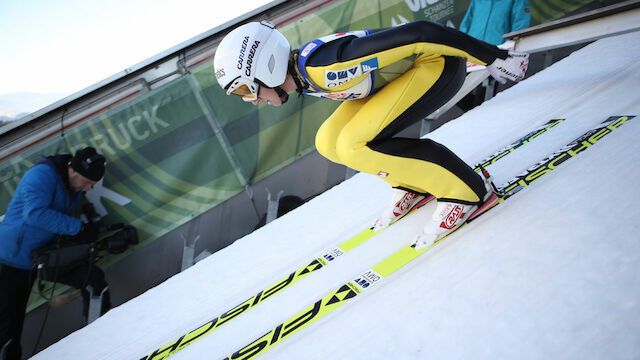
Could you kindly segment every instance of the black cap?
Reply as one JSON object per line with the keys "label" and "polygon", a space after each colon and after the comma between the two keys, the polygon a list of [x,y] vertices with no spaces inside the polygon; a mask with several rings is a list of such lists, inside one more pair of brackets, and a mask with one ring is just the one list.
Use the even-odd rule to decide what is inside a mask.
{"label": "black cap", "polygon": [[105,156],[99,155],[93,147],[86,147],[77,151],[74,157],[72,158],[70,166],[77,172],[87,178],[93,181],[99,181],[103,176],[105,172]]}

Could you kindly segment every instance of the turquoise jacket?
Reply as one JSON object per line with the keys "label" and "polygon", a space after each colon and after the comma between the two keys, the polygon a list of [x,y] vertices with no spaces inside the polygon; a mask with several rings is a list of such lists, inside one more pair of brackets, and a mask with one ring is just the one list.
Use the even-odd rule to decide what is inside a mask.
{"label": "turquoise jacket", "polygon": [[501,44],[505,42],[501,35],[529,27],[530,21],[529,4],[528,0],[472,0],[460,26],[460,30],[476,38],[495,45]]}
{"label": "turquoise jacket", "polygon": [[59,235],[75,235],[80,231],[82,224],[80,220],[71,216],[80,199],[81,193],[69,191],[66,169],[71,155],[61,155],[43,159],[24,174],[9,204],[4,218],[0,226],[0,263],[20,269],[28,270],[32,268],[31,251],[51,242]]}

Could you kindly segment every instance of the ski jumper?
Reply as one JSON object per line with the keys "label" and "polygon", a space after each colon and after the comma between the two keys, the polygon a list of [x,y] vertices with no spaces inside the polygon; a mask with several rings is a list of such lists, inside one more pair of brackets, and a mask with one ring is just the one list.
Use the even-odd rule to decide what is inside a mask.
{"label": "ski jumper", "polygon": [[478,204],[486,193],[482,178],[452,152],[442,145],[429,139],[398,138],[394,135],[438,109],[454,96],[463,84],[466,74],[466,60],[482,65],[491,64],[496,58],[507,59],[508,52],[455,30],[428,21],[418,21],[390,29],[357,31],[335,34],[312,41],[302,47],[297,57],[295,70],[307,83],[304,94],[344,101],[321,126],[316,136],[316,149],[328,159],[366,173],[377,175],[394,187],[422,194],[430,193],[440,199],[469,204]]}

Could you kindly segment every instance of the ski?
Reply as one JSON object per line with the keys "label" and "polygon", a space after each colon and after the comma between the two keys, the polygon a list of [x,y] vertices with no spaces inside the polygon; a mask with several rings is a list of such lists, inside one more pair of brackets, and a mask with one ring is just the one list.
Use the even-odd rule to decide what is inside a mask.
{"label": "ski", "polygon": [[[409,245],[405,246],[358,276],[353,280],[342,285],[337,289],[244,347],[229,356],[224,360],[250,359],[260,355],[290,336],[343,305],[348,301],[377,284],[396,271],[447,238],[447,236],[428,247],[417,251]],[[537,163],[515,177],[500,189],[504,193],[493,207],[495,207],[534,182],[560,165],[593,145],[635,116],[613,116],[560,149]],[[479,214],[462,225],[456,231],[487,212]]]}
{"label": "ski", "polygon": [[[303,278],[327,265],[334,260],[359,246],[377,234],[385,230],[374,231],[373,228],[367,228],[334,248],[326,252],[321,256],[314,259],[306,265],[292,272],[284,278],[280,280],[222,314],[166,345],[157,349],[140,360],[158,360],[165,359],[191,344],[196,340],[213,331],[274,295],[284,290]],[[553,127],[561,123],[565,119],[553,119],[517,140],[495,152],[480,162],[473,169],[479,173],[483,167],[488,167],[500,159],[533,140]],[[417,204],[405,217],[435,198],[430,195]]]}
{"label": "ski", "polygon": [[522,146],[528,143],[539,136],[545,133],[550,129],[554,127],[564,121],[564,119],[553,119],[512,143],[499,150],[478,163],[474,170],[479,173],[483,167],[485,168],[493,164],[505,156],[516,150]]}

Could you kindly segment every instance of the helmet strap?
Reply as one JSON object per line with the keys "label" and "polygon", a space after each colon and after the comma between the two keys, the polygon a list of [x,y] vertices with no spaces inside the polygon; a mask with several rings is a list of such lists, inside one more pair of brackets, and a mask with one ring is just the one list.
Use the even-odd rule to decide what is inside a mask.
{"label": "helmet strap", "polygon": [[279,86],[273,87],[274,91],[275,90],[279,97],[282,103],[283,104],[287,102],[289,98],[289,95]]}
{"label": "helmet strap", "polygon": [[266,86],[263,82],[258,79],[254,79],[255,82],[260,86],[266,88],[270,88],[274,90],[275,90],[280,99],[282,103],[283,104],[287,102],[289,98],[289,96],[286,91],[285,91],[279,86],[272,87]]}
{"label": "helmet strap", "polygon": [[303,90],[308,87],[307,83],[302,77],[299,72],[296,65],[300,50],[297,49],[292,52],[288,66],[288,72],[292,75],[294,82],[296,86],[296,91],[298,94],[298,96],[302,96]]}
{"label": "helmet strap", "polygon": [[298,97],[302,95],[302,91],[304,87],[301,80],[297,74],[297,73],[293,72],[292,75],[294,82],[296,86],[296,92],[298,93]]}

